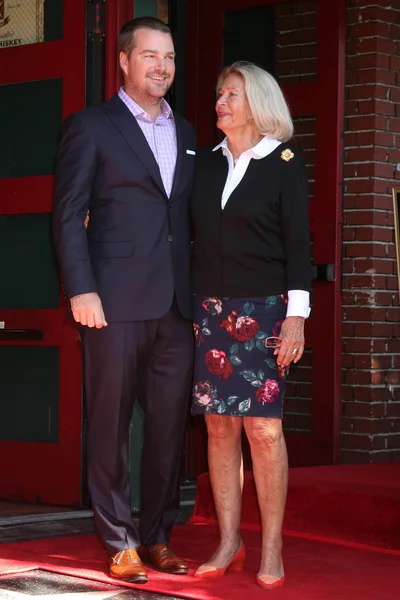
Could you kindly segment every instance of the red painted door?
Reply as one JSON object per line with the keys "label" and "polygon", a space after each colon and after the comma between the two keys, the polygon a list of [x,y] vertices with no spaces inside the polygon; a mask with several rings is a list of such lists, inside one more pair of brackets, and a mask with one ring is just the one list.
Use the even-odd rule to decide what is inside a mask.
{"label": "red painted door", "polygon": [[[310,184],[310,219],[315,277],[312,293],[312,314],[306,326],[306,352],[301,364],[291,369],[287,388],[284,424],[291,466],[300,466],[335,463],[339,461],[340,373],[341,339],[340,268],[341,250],[341,135],[343,126],[345,1],[325,2],[321,0],[288,1],[248,0],[194,0],[188,4],[186,117],[195,125],[200,147],[219,141],[215,120],[215,84],[222,67],[237,60],[250,60],[271,71],[282,87],[290,106],[295,126],[294,142],[302,149],[308,167]],[[205,471],[204,428],[199,419],[194,419],[195,471]]]}
{"label": "red painted door", "polygon": [[[0,334],[0,498],[5,499],[79,506],[81,494],[81,399],[81,354],[76,327],[66,317],[66,306],[60,287],[52,247],[50,223],[51,218],[54,162],[61,122],[67,115],[85,107],[85,93],[86,3],[81,0],[52,0],[52,2],[27,2],[25,14],[10,9],[9,24],[20,34],[16,38],[22,42],[26,31],[36,27],[37,39],[23,45],[0,48],[0,105],[2,125],[2,137],[0,153],[0,319],[5,324]],[[41,6],[42,13],[34,13]]]}

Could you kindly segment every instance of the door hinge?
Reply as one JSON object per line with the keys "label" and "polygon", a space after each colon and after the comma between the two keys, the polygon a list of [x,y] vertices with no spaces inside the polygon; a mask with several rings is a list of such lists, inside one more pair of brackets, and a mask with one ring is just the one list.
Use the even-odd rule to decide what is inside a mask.
{"label": "door hinge", "polygon": [[86,25],[87,37],[86,66],[86,106],[90,106],[99,104],[105,100],[105,66],[106,54],[105,56],[106,45],[105,41],[106,35],[106,9],[105,0],[87,0],[87,10]]}
{"label": "door hinge", "polygon": [[106,23],[105,0],[87,0],[88,5],[87,8],[87,28],[88,34],[92,36],[99,35],[105,35]]}

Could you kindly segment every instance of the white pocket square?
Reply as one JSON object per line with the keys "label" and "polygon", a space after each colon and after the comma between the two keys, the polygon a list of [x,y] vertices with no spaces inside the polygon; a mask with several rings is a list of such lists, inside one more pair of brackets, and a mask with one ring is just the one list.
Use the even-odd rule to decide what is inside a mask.
{"label": "white pocket square", "polygon": [[192,155],[196,155],[196,152],[192,150],[187,149],[186,152],[187,154]]}

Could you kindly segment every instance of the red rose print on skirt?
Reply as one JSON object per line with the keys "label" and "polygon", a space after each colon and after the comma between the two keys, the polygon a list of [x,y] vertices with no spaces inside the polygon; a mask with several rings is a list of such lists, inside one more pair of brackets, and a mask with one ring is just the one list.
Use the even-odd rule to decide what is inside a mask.
{"label": "red rose print on skirt", "polygon": [[256,390],[256,395],[257,401],[262,403],[263,405],[266,403],[270,403],[274,402],[277,397],[279,393],[279,386],[276,380],[266,380],[264,384]]}
{"label": "red rose print on skirt", "polygon": [[202,304],[203,308],[213,316],[221,313],[222,311],[222,304],[221,300],[215,297],[210,297],[203,300]]}
{"label": "red rose print on skirt", "polygon": [[227,379],[232,372],[232,366],[225,352],[220,350],[215,349],[211,349],[206,353],[205,358],[205,363],[209,372],[217,377]]}
{"label": "red rose print on skirt", "polygon": [[223,320],[220,325],[221,328],[225,328],[228,334],[229,333],[232,337],[234,336],[234,332],[237,315],[238,314],[234,309],[229,315],[227,319]]}
{"label": "red rose print on skirt", "polygon": [[199,381],[194,387],[193,395],[196,403],[200,406],[208,406],[217,395],[217,391],[215,387],[208,381]]}
{"label": "red rose print on skirt", "polygon": [[252,339],[259,329],[259,325],[255,319],[249,316],[241,316],[236,320],[234,335],[237,340],[243,342],[250,341],[248,340]]}
{"label": "red rose print on skirt", "polygon": [[227,320],[222,321],[220,327],[225,328],[228,333],[239,342],[246,342],[252,339],[259,329],[259,325],[253,317],[247,316],[240,316],[237,318],[237,311],[232,311]]}
{"label": "red rose print on skirt", "polygon": [[202,339],[201,330],[200,326],[196,323],[193,323],[193,327],[194,331],[195,340],[201,343],[205,341]]}
{"label": "red rose print on skirt", "polygon": [[289,373],[289,367],[283,367],[278,365],[278,362],[276,365],[276,368],[279,379],[284,380],[286,380],[285,379]]}
{"label": "red rose print on skirt", "polygon": [[285,321],[282,319],[276,323],[272,331],[272,336],[275,337],[280,337],[280,334],[283,322]]}

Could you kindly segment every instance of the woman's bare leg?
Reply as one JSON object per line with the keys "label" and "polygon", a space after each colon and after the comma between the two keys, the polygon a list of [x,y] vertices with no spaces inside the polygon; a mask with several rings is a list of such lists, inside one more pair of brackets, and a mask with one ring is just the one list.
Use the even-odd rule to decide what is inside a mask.
{"label": "woman's bare leg", "polygon": [[241,501],[243,482],[243,464],[241,446],[241,436],[243,421],[242,417],[233,417],[221,415],[205,415],[208,433],[208,462],[210,479],[212,487],[220,534],[220,543],[212,558],[199,568],[199,572],[225,567],[239,548],[241,541],[240,533]]}
{"label": "woman's bare leg", "polygon": [[262,549],[261,562],[259,574],[276,578],[281,578],[284,574],[282,559],[282,530],[287,491],[288,473],[288,462],[286,446],[282,429],[282,421],[278,419],[270,419],[259,417],[244,417],[244,426],[250,444],[253,466],[253,470],[261,515],[262,527]]}

